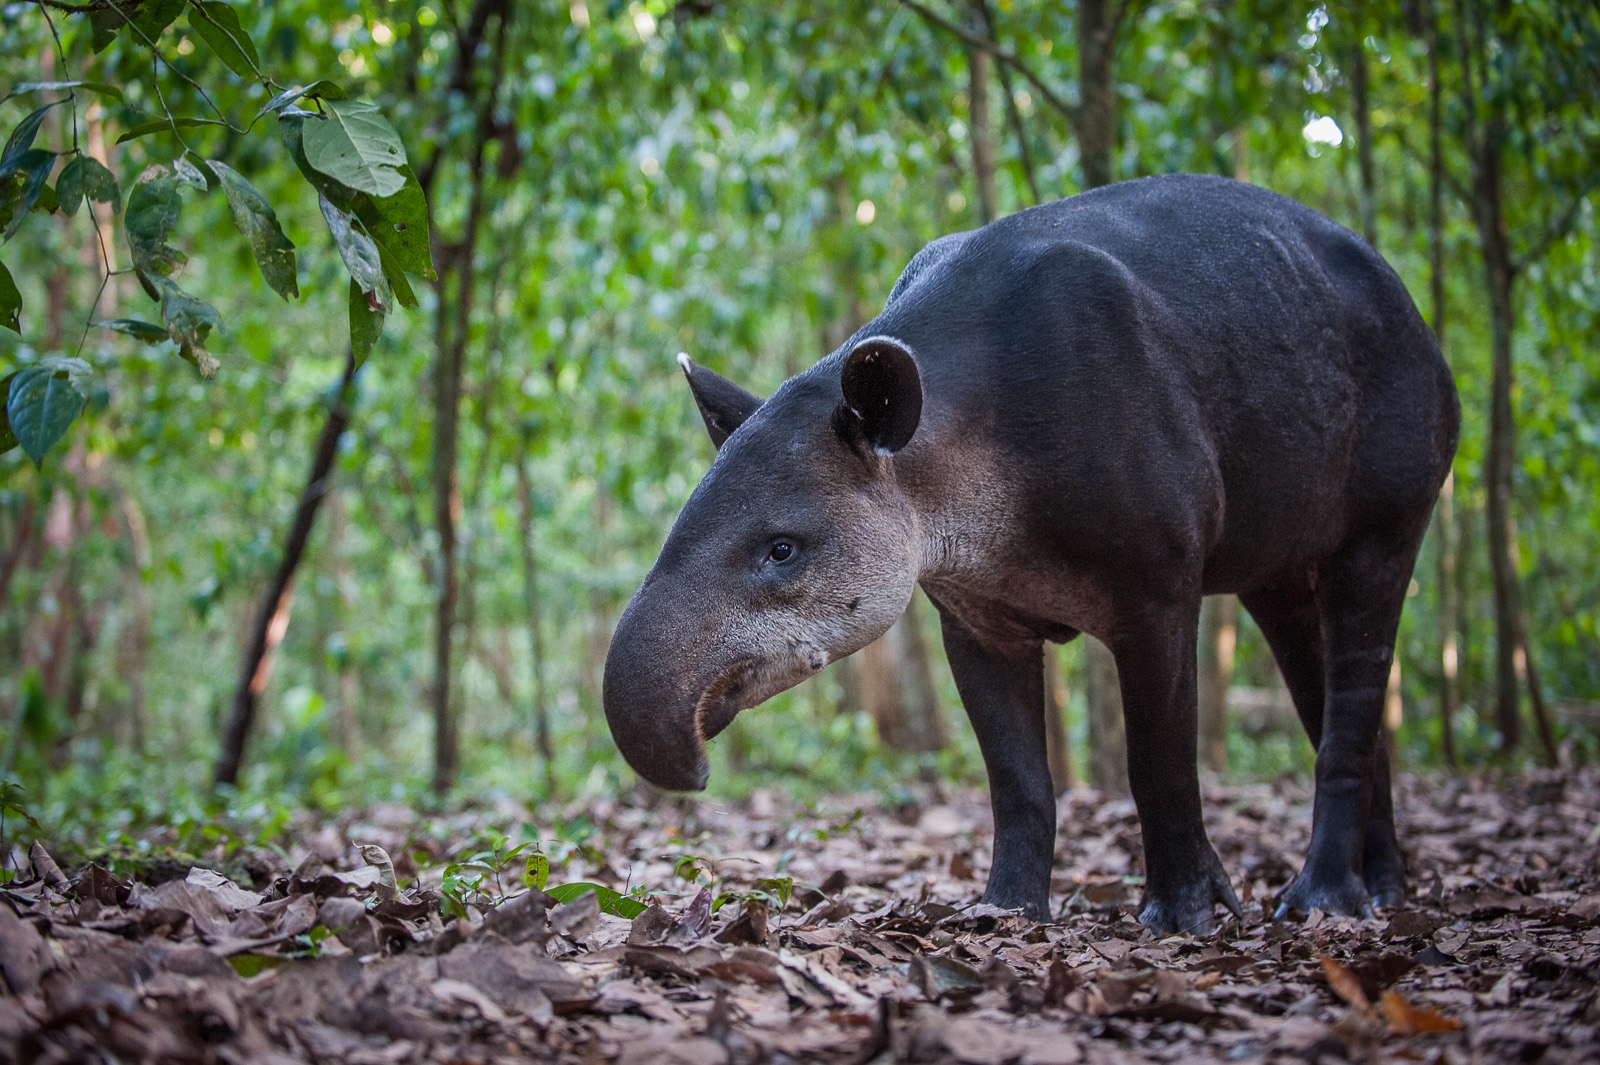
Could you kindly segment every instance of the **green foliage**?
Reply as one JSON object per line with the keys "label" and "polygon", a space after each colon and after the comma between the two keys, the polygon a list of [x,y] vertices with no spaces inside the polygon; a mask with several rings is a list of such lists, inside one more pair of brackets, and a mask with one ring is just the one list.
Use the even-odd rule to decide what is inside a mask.
{"label": "green foliage", "polygon": [[75,216],[84,197],[111,205],[114,213],[121,212],[121,193],[114,174],[92,156],[77,153],[64,165],[58,177],[56,188],[60,212],[68,218]]}
{"label": "green foliage", "polygon": [[81,412],[87,399],[84,382],[93,371],[81,359],[52,356],[19,370],[8,378],[5,413],[10,433],[28,456],[38,464]]}
{"label": "green foliage", "polygon": [[212,159],[209,164],[220,180],[236,223],[249,242],[257,263],[267,284],[284,299],[296,298],[299,294],[293,245],[282,231],[276,214],[258,190],[245,178],[226,164]]}
{"label": "green foliage", "polygon": [[595,894],[601,912],[631,920],[643,912],[647,907],[646,903],[637,898],[619,893],[614,889],[599,884],[587,882],[575,882],[560,885],[547,889],[547,893],[562,903],[569,903],[591,892]]}
{"label": "green foliage", "polygon": [[407,164],[404,149],[399,136],[373,103],[359,100],[327,101],[328,116],[312,117],[302,128],[302,144],[308,163],[325,176],[349,188],[381,198],[392,196],[406,186],[406,177],[401,168]]}

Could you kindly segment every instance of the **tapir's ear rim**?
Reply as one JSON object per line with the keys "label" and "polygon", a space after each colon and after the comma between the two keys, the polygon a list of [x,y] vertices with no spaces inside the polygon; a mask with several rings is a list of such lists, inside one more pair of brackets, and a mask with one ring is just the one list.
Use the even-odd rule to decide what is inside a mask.
{"label": "tapir's ear rim", "polygon": [[765,401],[708,369],[693,362],[686,353],[678,353],[677,360],[687,379],[697,407],[714,446],[718,451],[735,430],[759,409]]}
{"label": "tapir's ear rim", "polygon": [[835,422],[846,439],[881,456],[894,455],[910,442],[919,426],[923,403],[923,391],[919,367],[910,346],[893,336],[875,335],[855,343],[841,364],[841,388],[843,399],[835,414]]}

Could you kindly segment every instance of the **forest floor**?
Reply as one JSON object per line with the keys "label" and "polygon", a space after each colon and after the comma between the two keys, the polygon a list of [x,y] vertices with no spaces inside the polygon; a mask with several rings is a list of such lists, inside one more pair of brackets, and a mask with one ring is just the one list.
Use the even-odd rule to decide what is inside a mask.
{"label": "forest floor", "polygon": [[635,893],[526,890],[520,877],[541,878],[544,860],[499,841],[535,815],[509,806],[437,818],[385,806],[330,820],[303,815],[274,846],[224,847],[194,863],[163,852],[159,832],[145,849],[53,862],[45,849],[0,893],[1,1055],[19,1062],[103,1060],[182,1062],[493,1062],[523,1060],[710,1065],[782,1061],[1019,1063],[1249,1061],[1591,1062],[1600,1059],[1600,773],[1494,779],[1401,778],[1396,795],[1413,896],[1405,909],[1360,921],[1314,913],[1272,920],[1270,897],[1297,865],[1307,840],[1311,797],[1303,782],[1207,788],[1207,825],[1247,911],[1211,936],[1156,938],[1134,922],[1140,833],[1131,803],[1075,791],[1062,800],[1054,892],[1059,919],[1041,925],[977,903],[988,861],[989,821],[983,794],[918,785],[917,800],[889,809],[868,798],[797,808],[760,791],[740,805],[677,799],[609,800],[538,812],[537,824],[564,826],[542,849],[558,876]]}

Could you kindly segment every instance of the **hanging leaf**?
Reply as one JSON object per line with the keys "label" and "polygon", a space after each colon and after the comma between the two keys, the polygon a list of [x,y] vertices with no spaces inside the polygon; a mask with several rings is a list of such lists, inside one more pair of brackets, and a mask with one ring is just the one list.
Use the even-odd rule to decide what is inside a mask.
{"label": "hanging leaf", "polygon": [[[181,181],[202,192],[210,191],[213,176],[204,171],[194,163],[190,161],[187,155],[177,157],[173,164],[175,176]],[[201,160],[209,172],[209,164]]]}
{"label": "hanging leaf", "polygon": [[181,203],[180,182],[164,166],[155,165],[146,169],[140,176],[129,196],[124,224],[131,251],[133,264],[141,273],[165,277],[188,260],[186,254],[164,243],[176,224]]}
{"label": "hanging leaf", "polygon": [[310,97],[332,101],[345,100],[347,96],[345,90],[335,82],[324,79],[305,86],[293,87],[280,92],[267,101],[257,113],[252,123],[270,112],[279,112],[295,101],[303,97]]}
{"label": "hanging leaf", "polygon": [[136,319],[116,319],[96,322],[97,326],[114,330],[149,343],[159,343],[170,339],[167,329],[162,326]]}
{"label": "hanging leaf", "polygon": [[19,158],[30,149],[44,116],[52,109],[65,101],[59,100],[44,105],[26,116],[13,131],[0,154],[0,177],[8,174],[17,168]]}
{"label": "hanging leaf", "polygon": [[0,325],[20,334],[20,320],[21,296],[12,276],[4,264],[0,262]]}
{"label": "hanging leaf", "polygon": [[[34,206],[44,188],[56,158],[56,154],[45,150],[31,148],[20,153],[12,162],[11,168],[0,167],[0,225],[4,226],[0,241],[8,241],[16,232],[25,216]],[[20,176],[20,185],[13,182]]]}
{"label": "hanging leaf", "polygon": [[273,290],[286,299],[298,296],[294,246],[282,231],[275,212],[258,190],[240,174],[222,162],[211,160],[209,164],[218,177],[238,227],[250,243],[253,254],[265,280]]}
{"label": "hanging leaf", "polygon": [[388,311],[391,295],[382,267],[378,248],[350,214],[337,208],[324,197],[319,197],[319,205],[340,253],[352,277],[364,293],[376,295],[379,309]]}
{"label": "hanging leaf", "polygon": [[105,82],[82,80],[71,80],[69,81],[44,81],[19,83],[3,99],[34,91],[68,90],[82,88],[121,103],[124,97],[121,89]]}
{"label": "hanging leaf", "polygon": [[134,29],[133,37],[143,45],[146,37],[151,43],[162,35],[185,6],[186,0],[150,0],[139,8],[139,13],[132,17],[132,25]]}
{"label": "hanging leaf", "polygon": [[391,196],[405,187],[406,179],[400,170],[407,162],[399,135],[380,113],[376,104],[360,100],[329,102],[329,118],[307,121],[303,131],[303,145],[306,158],[313,168],[350,188],[380,197]]}
{"label": "hanging leaf", "polygon": [[348,302],[350,335],[355,362],[358,367],[364,362],[381,334],[385,318],[385,312],[382,306],[374,306],[373,294],[363,292],[353,276],[349,284]]}
{"label": "hanging leaf", "polygon": [[180,346],[180,354],[200,366],[203,374],[209,378],[214,373],[216,362],[211,358],[212,372],[207,372],[202,364],[196,360],[196,352],[204,354],[205,343],[212,328],[222,329],[220,314],[211,305],[184,292],[168,278],[155,278],[154,283],[161,296],[161,315],[169,337]]}
{"label": "hanging leaf", "polygon": [[299,169],[318,194],[342,210],[351,210],[360,194],[354,190],[323,174],[311,166],[305,155],[303,140],[305,114],[279,114],[280,139]]}
{"label": "hanging leaf", "polygon": [[248,33],[243,29],[233,8],[219,0],[193,0],[189,21],[191,27],[236,75],[246,79],[259,79],[259,57],[253,42]]}
{"label": "hanging leaf", "polygon": [[23,368],[11,376],[5,408],[10,430],[27,455],[38,464],[81,412],[86,402],[86,394],[81,383],[91,372],[90,367],[80,359],[55,356]]}
{"label": "hanging leaf", "polygon": [[114,174],[96,159],[80,152],[65,164],[57,180],[56,191],[62,213],[73,218],[85,197],[99,202],[111,204],[114,213],[121,212],[121,193]]}
{"label": "hanging leaf", "polygon": [[423,192],[410,167],[406,165],[400,168],[406,183],[393,195],[372,199],[356,206],[357,215],[382,248],[389,252],[400,269],[433,280],[435,275],[431,259],[427,206]]}
{"label": "hanging leaf", "polygon": [[210,119],[180,118],[169,119],[161,118],[140,123],[123,132],[117,139],[118,144],[155,133],[170,132],[175,128],[180,129],[207,126],[226,126],[225,122]]}

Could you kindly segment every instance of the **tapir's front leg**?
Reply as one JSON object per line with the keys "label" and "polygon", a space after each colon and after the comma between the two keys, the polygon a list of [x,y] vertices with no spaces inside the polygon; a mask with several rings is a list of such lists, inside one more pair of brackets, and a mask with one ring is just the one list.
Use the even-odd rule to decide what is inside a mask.
{"label": "tapir's front leg", "polygon": [[1023,910],[1031,919],[1048,920],[1050,878],[1056,827],[1055,797],[1048,765],[1045,728],[1042,645],[1036,641],[1017,642],[997,649],[979,642],[961,622],[942,613],[943,639],[955,682],[973,726],[989,778],[995,837],[990,877],[983,901],[1000,907]]}
{"label": "tapir's front leg", "polygon": [[1111,643],[1123,701],[1130,784],[1141,825],[1147,879],[1138,916],[1142,924],[1160,933],[1208,933],[1213,927],[1213,906],[1219,902],[1240,917],[1240,907],[1203,826],[1197,767],[1197,698],[1196,671],[1199,598],[1192,602],[1152,612],[1124,628]]}

